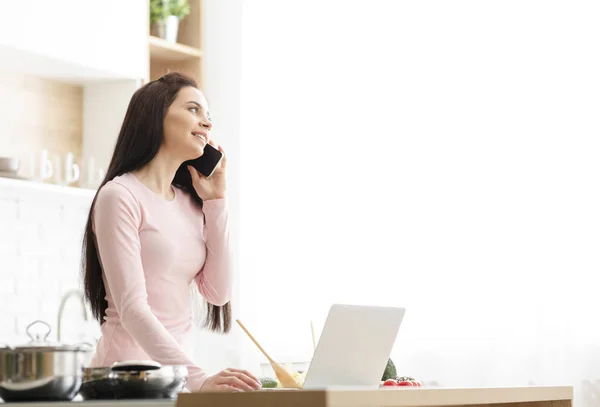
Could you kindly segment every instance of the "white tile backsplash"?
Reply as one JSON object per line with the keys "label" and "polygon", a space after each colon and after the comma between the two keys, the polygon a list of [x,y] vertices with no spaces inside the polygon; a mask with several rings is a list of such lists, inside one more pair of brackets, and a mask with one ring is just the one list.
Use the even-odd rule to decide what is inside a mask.
{"label": "white tile backsplash", "polygon": [[[73,288],[82,289],[80,267],[82,238],[88,212],[95,191],[0,178],[0,310],[0,341],[15,344],[29,341],[25,329],[31,322],[40,319],[50,324],[52,331],[48,339],[56,341],[58,311],[62,296]],[[91,320],[84,324],[80,302],[72,297],[66,304],[62,325],[62,341],[92,340],[98,330],[97,322]]]}
{"label": "white tile backsplash", "polygon": [[[16,319],[14,316],[6,315],[0,315],[0,335],[4,336],[5,335],[13,335],[16,330]],[[0,346],[2,346],[3,342],[4,341],[0,339]]]}

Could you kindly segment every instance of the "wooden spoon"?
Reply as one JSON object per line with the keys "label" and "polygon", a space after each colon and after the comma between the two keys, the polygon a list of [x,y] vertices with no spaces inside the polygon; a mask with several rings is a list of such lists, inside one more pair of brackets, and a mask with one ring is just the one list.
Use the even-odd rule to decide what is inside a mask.
{"label": "wooden spoon", "polygon": [[288,371],[282,366],[274,361],[266,352],[262,347],[244,326],[239,319],[236,321],[239,325],[258,348],[269,361],[277,377],[281,384],[285,388],[302,388],[298,383]]}
{"label": "wooden spoon", "polygon": [[312,339],[313,347],[313,352],[316,351],[316,345],[315,334],[314,329],[313,322],[311,319],[310,323]]}

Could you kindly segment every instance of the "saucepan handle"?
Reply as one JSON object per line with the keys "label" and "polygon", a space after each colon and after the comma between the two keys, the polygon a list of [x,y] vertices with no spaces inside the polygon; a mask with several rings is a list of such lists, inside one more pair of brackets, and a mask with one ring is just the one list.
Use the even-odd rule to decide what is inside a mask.
{"label": "saucepan handle", "polygon": [[120,371],[137,372],[157,370],[161,369],[162,365],[160,363],[150,360],[129,360],[127,361],[115,362],[111,367],[111,371]]}
{"label": "saucepan handle", "polygon": [[[28,336],[29,336],[31,340],[30,342],[47,342],[47,339],[51,331],[51,327],[47,322],[40,320],[35,320],[26,327],[26,332]],[[46,331],[45,335],[36,334],[32,334],[30,330],[32,326],[37,325],[35,324],[40,324],[45,326],[47,331]]]}

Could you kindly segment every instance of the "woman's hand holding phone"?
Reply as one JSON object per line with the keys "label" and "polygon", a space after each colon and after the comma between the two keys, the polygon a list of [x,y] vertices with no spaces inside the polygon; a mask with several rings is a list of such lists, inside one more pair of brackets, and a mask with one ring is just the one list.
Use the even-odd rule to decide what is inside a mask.
{"label": "woman's hand holding phone", "polygon": [[210,177],[206,177],[192,166],[188,164],[188,169],[191,175],[194,189],[200,198],[204,201],[214,199],[220,199],[225,198],[226,188],[226,157],[224,151],[220,145],[217,147],[211,139],[209,142],[212,146],[217,148],[224,155]]}

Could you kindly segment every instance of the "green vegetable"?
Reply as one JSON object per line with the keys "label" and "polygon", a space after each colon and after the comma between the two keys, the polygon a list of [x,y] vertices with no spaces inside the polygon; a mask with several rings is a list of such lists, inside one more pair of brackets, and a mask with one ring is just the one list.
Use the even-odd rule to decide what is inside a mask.
{"label": "green vegetable", "polygon": [[273,378],[269,377],[262,377],[259,379],[262,385],[262,388],[277,388],[278,384],[277,380]]}
{"label": "green vegetable", "polygon": [[391,358],[388,361],[381,380],[384,381],[388,379],[392,379],[397,376],[397,373],[396,368]]}

